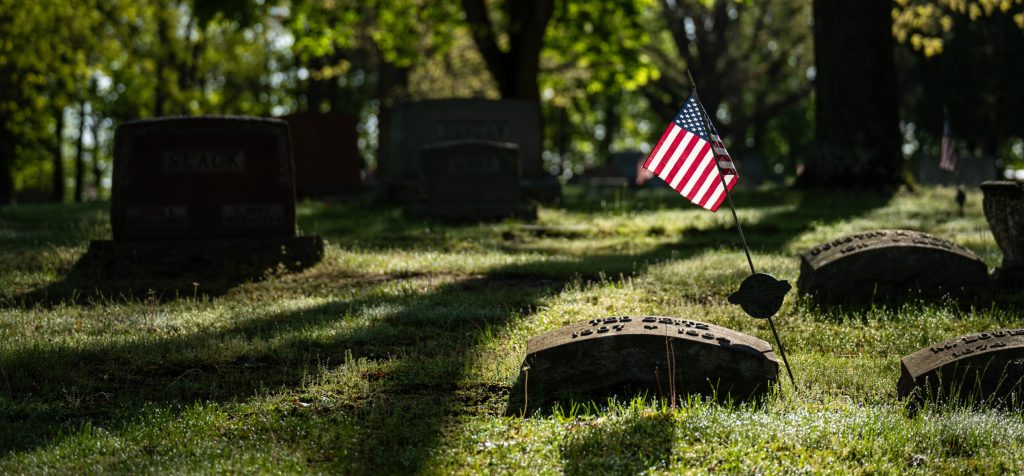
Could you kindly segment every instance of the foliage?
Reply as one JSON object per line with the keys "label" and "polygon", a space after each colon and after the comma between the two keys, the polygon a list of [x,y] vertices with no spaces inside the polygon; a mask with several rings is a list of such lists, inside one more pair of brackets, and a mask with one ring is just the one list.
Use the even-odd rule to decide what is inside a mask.
{"label": "foliage", "polygon": [[965,19],[972,22],[999,16],[1009,17],[1020,29],[1024,29],[1024,0],[895,0],[896,6],[893,13],[894,22],[893,29],[895,38],[902,43],[909,43],[913,48],[928,57],[942,54],[945,42],[953,35],[954,25],[958,19]]}
{"label": "foliage", "polygon": [[[645,49],[661,73],[643,93],[653,108],[663,119],[672,117],[691,89],[687,76],[688,69],[697,81],[701,98],[733,152],[743,156],[749,151],[764,156],[769,164],[781,163],[794,166],[810,140],[808,111],[813,61],[811,42],[810,2],[795,0],[776,0],[760,2],[723,1],[666,1],[649,13],[648,23],[653,26],[652,41]],[[797,120],[805,125],[799,128],[784,127],[785,123]]]}

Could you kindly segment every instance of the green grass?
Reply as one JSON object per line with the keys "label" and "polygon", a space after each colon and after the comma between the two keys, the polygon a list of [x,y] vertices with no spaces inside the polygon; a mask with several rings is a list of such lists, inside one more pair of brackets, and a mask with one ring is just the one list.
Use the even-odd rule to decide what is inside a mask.
{"label": "green grass", "polygon": [[[88,285],[66,279],[92,239],[109,239],[107,204],[0,208],[0,474],[248,472],[374,474],[599,473],[1018,473],[1024,470],[1024,417],[1019,413],[932,406],[910,416],[896,396],[899,358],[931,343],[965,333],[1024,324],[1014,308],[966,308],[953,303],[910,304],[896,309],[819,310],[790,294],[776,319],[801,389],[795,393],[786,381],[763,404],[726,406],[690,399],[674,410],[652,401],[607,402],[523,419],[503,416],[529,337],[568,323],[617,314],[661,314],[708,321],[771,340],[765,322],[747,318],[724,299],[748,273],[729,212],[707,213],[670,194],[644,192],[628,198],[586,199],[570,189],[564,206],[541,207],[538,224],[554,227],[540,232],[515,223],[451,225],[404,218],[400,208],[372,208],[361,202],[299,204],[300,229],[328,240],[324,261],[297,274],[277,273],[215,293],[184,275],[178,285],[195,293],[137,298],[92,292]],[[939,188],[892,196],[764,190],[741,192],[735,196],[758,269],[796,282],[799,252],[836,235],[877,228],[908,228],[934,233],[971,248],[992,268],[1002,259],[982,216],[980,192],[969,193],[966,215],[956,214],[952,190]],[[46,301],[27,299],[43,288],[54,291]]]}

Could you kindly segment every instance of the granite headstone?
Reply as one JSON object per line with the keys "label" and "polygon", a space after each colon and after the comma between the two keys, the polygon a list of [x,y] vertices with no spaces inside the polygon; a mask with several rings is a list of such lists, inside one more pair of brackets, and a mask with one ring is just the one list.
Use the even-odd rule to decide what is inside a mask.
{"label": "granite headstone", "polygon": [[474,140],[460,140],[423,146],[420,151],[422,173],[420,186],[421,200],[416,210],[422,215],[457,220],[485,220],[512,217],[531,219],[536,218],[536,207],[523,200],[519,179],[519,148],[516,144]]}
{"label": "granite headstone", "polygon": [[93,240],[87,255],[92,262],[117,275],[127,268],[162,270],[173,277],[189,270],[204,273],[238,271],[237,276],[282,265],[292,269],[307,267],[319,261],[323,253],[323,241],[317,236],[297,236],[294,182],[288,127],[283,120],[239,117],[174,117],[127,122],[118,127],[115,133],[111,218],[113,240]]}
{"label": "granite headstone", "polygon": [[391,109],[386,142],[382,144],[382,154],[378,172],[382,179],[397,187],[407,187],[418,182],[422,172],[418,158],[420,148],[430,144],[463,140],[477,140],[514,143],[519,146],[521,179],[526,197],[547,200],[561,196],[558,181],[544,170],[542,156],[542,136],[539,105],[531,100],[442,99],[397,104]]}

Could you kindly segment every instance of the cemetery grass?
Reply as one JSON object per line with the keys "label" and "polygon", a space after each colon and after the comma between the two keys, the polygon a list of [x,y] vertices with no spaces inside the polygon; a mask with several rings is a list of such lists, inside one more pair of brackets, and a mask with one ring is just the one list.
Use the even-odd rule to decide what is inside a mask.
{"label": "cemetery grass", "polygon": [[[154,285],[139,277],[102,283],[69,280],[69,275],[92,239],[110,239],[106,204],[0,208],[0,474],[243,472],[377,474],[573,473],[577,474],[678,473],[1018,473],[1024,470],[1024,417],[1018,412],[931,405],[913,414],[895,397],[900,357],[932,343],[966,333],[1024,325],[1017,307],[949,302],[912,303],[896,308],[816,309],[790,293],[777,319],[800,389],[796,393],[786,379],[763,402],[720,404],[689,397],[672,409],[659,396],[577,405],[551,413],[504,416],[529,338],[568,323],[612,315],[666,315],[706,321],[772,340],[765,322],[745,317],[724,299],[748,273],[729,212],[706,213],[663,191],[590,198],[570,188],[562,206],[541,206],[536,228],[513,221],[487,224],[445,224],[404,217],[399,208],[368,207],[365,201],[299,204],[300,230],[327,239],[324,261],[297,274],[272,269],[256,279],[216,289],[191,276]],[[980,191],[969,192],[965,216],[957,215],[951,188],[928,188],[886,196],[766,189],[735,194],[757,268],[796,283],[799,252],[837,235],[878,228],[907,228],[938,234],[970,248],[992,268],[1002,259],[982,215]]]}

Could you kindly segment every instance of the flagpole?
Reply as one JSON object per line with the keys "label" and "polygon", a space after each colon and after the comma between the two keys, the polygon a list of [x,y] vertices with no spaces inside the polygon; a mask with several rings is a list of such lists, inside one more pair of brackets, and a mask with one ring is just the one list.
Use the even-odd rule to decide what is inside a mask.
{"label": "flagpole", "polygon": [[[753,264],[749,247],[746,241],[735,207],[730,191],[723,173],[716,153],[712,150],[712,156],[727,199],[740,237],[748,264],[752,275],[757,273]],[[699,95],[697,89],[696,84],[688,68],[687,75],[691,85],[695,99],[700,110],[702,128],[710,143],[711,141],[710,132],[707,127],[708,119],[702,103],[699,99]],[[783,345],[775,327],[771,315],[767,319],[774,337],[778,346],[789,377],[795,389],[798,389],[785,353]]]}

